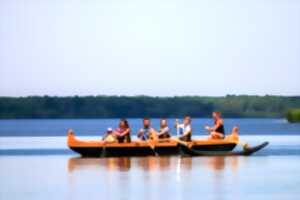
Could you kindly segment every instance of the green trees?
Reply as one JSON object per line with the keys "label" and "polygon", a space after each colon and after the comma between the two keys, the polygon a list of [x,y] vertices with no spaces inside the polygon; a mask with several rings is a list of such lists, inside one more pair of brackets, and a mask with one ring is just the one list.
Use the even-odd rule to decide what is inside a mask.
{"label": "green trees", "polygon": [[287,113],[287,120],[292,123],[298,122],[299,124],[300,122],[300,108],[296,108],[294,109],[289,109]]}
{"label": "green trees", "polygon": [[17,98],[13,97],[0,97],[0,119],[19,118],[116,118],[125,117],[129,118],[146,117],[181,117],[185,115],[190,115],[193,117],[210,117],[212,111],[221,111],[224,117],[284,117],[287,112],[290,108],[300,107],[300,97],[264,96],[249,96],[243,95],[239,96],[231,95],[223,97],[205,97],[193,96],[171,97],[128,96],[107,96],[63,97],[37,96],[21,97]]}

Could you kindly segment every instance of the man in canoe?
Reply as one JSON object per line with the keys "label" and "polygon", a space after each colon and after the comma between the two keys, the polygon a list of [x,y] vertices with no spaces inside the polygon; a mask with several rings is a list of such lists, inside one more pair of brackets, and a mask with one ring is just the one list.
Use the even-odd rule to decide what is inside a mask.
{"label": "man in canoe", "polygon": [[177,118],[175,123],[175,127],[179,132],[180,136],[179,139],[183,141],[191,141],[192,137],[191,119],[189,116],[185,116],[183,124],[179,124],[179,120]]}
{"label": "man in canoe", "polygon": [[128,121],[126,119],[121,119],[119,124],[119,128],[118,128],[114,131],[114,135],[115,135],[119,143],[125,143],[123,142],[130,143],[131,141],[130,133],[131,131]]}
{"label": "man in canoe", "polygon": [[213,139],[224,139],[225,137],[225,132],[223,120],[221,117],[221,113],[219,112],[213,112],[212,115],[212,117],[214,121],[214,125],[213,127],[207,126],[205,126],[205,128],[210,134],[210,138]]}
{"label": "man in canoe", "polygon": [[151,127],[151,122],[149,118],[144,118],[143,121],[143,128],[141,128],[138,132],[138,138],[142,140],[146,140],[150,139],[154,140],[157,139],[156,131]]}

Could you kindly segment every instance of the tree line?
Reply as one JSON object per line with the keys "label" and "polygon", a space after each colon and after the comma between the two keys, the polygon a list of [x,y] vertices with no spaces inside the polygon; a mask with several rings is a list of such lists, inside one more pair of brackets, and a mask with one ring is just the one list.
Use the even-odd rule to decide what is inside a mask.
{"label": "tree line", "polygon": [[300,123],[300,108],[292,108],[294,109],[289,109],[286,116],[288,121],[292,123]]}
{"label": "tree line", "polygon": [[77,96],[67,97],[45,96],[11,97],[0,97],[0,119],[44,118],[122,118],[159,117],[181,117],[185,115],[189,115],[193,117],[210,117],[212,111],[218,111],[222,112],[224,117],[284,117],[290,108],[300,108],[300,96],[294,96],[290,97],[284,96],[266,96],[229,95],[222,97],[181,96],[179,97],[161,97],[139,96]]}

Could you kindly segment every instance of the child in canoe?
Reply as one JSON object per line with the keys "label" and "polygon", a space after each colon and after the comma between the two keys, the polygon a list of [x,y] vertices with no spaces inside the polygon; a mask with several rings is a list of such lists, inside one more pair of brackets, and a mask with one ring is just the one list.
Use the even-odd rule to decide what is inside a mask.
{"label": "child in canoe", "polygon": [[107,128],[107,131],[102,140],[106,143],[113,143],[117,141],[117,139],[113,132],[113,129],[111,128]]}

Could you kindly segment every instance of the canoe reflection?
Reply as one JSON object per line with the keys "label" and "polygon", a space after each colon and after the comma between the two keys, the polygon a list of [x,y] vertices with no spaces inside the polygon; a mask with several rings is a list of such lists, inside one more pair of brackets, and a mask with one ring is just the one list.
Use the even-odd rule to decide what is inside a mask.
{"label": "canoe reflection", "polygon": [[137,160],[138,164],[139,167],[146,171],[157,170],[168,170],[170,168],[171,164],[171,157],[144,157],[146,158]]}
{"label": "canoe reflection", "polygon": [[200,166],[206,167],[214,171],[218,171],[222,170],[227,166],[231,168],[234,172],[237,168],[238,164],[238,157],[158,157],[152,156],[154,157],[144,157],[140,158],[134,157],[107,158],[70,158],[68,161],[68,172],[71,173],[76,170],[97,169],[101,169],[106,168],[107,171],[129,171],[131,167],[143,169],[141,170],[145,171],[150,171],[161,170],[159,171],[169,170],[175,166],[181,170],[189,171]]}
{"label": "canoe reflection", "polygon": [[208,159],[203,160],[203,163],[202,164],[209,167],[210,168],[214,170],[220,170],[224,169],[225,165],[225,158],[223,157],[211,157]]}
{"label": "canoe reflection", "polygon": [[109,171],[117,170],[118,171],[127,171],[130,169],[131,163],[131,158],[125,157],[121,157],[119,158],[70,158],[68,161],[68,172],[72,173],[73,171],[77,170],[94,169],[106,167]]}
{"label": "canoe reflection", "polygon": [[209,157],[200,160],[201,165],[205,166],[214,171],[221,171],[225,169],[226,168],[230,168],[228,169],[234,172],[236,171],[238,167],[238,163],[239,157],[233,156],[234,157],[229,157],[218,156],[214,157]]}

